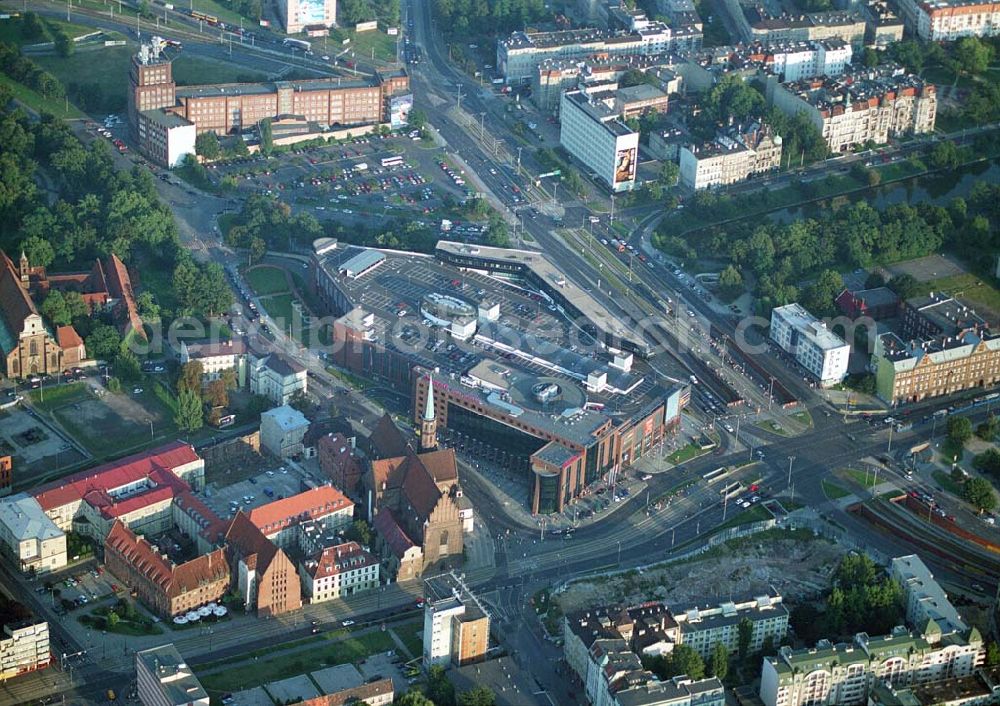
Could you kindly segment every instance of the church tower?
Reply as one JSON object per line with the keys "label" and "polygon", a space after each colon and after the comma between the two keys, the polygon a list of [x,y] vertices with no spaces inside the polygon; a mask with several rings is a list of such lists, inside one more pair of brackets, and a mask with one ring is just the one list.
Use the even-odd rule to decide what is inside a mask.
{"label": "church tower", "polygon": [[424,413],[421,422],[420,431],[419,452],[434,451],[437,447],[436,431],[437,423],[434,402],[433,377],[431,376],[428,383],[427,396]]}
{"label": "church tower", "polygon": [[22,249],[19,262],[19,275],[22,282],[28,283],[30,276],[30,264],[25,252]]}

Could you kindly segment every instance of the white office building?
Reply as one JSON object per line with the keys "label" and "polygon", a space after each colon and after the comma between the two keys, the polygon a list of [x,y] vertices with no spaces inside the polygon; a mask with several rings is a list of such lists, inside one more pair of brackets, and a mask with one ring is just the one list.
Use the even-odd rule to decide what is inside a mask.
{"label": "white office building", "polygon": [[54,571],[67,566],[67,547],[65,534],[44,511],[36,499],[24,493],[20,493],[0,499],[0,543],[3,551],[20,571],[33,570],[40,574]]}
{"label": "white office building", "polygon": [[48,667],[51,661],[51,654],[48,623],[44,621],[36,621],[30,618],[19,622],[5,623],[0,638],[0,683],[17,676]]}
{"label": "white office building", "polygon": [[319,555],[302,563],[299,569],[305,595],[309,597],[311,603],[323,602],[375,589],[379,586],[379,560],[356,542],[347,542],[338,545],[325,548]]}
{"label": "white office building", "polygon": [[260,436],[261,446],[278,459],[285,459],[304,454],[303,440],[310,424],[308,419],[299,411],[287,405],[283,405],[261,413]]}
{"label": "white office building", "polygon": [[144,706],[209,706],[209,698],[207,693],[172,642],[164,645],[142,651],[136,652],[136,679],[137,693],[140,703]]}
{"label": "white office building", "polygon": [[639,133],[631,130],[620,120],[617,112],[606,101],[614,102],[614,94],[591,94],[581,91],[573,91],[562,94],[560,109],[561,126],[560,133],[560,143],[573,157],[582,162],[593,176],[602,181],[614,192],[630,191],[635,187],[638,153]]}
{"label": "white office building", "polygon": [[818,320],[796,302],[785,306],[775,308],[772,312],[770,331],[770,337],[785,351],[793,355],[798,363],[816,378],[821,386],[827,387],[841,382],[847,374],[850,351],[850,346],[841,338],[828,329],[825,323]]}
{"label": "white office building", "polygon": [[249,371],[250,393],[262,395],[278,405],[286,405],[297,392],[307,393],[307,372],[304,366],[277,353],[267,353],[259,356],[251,352],[248,364]]}

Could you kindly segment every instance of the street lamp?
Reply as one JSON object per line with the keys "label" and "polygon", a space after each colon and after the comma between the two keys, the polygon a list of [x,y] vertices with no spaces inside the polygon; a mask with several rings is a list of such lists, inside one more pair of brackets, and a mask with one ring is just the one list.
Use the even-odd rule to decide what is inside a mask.
{"label": "street lamp", "polygon": [[790,488],[791,484],[792,465],[796,457],[793,455],[789,457],[788,480],[788,485]]}

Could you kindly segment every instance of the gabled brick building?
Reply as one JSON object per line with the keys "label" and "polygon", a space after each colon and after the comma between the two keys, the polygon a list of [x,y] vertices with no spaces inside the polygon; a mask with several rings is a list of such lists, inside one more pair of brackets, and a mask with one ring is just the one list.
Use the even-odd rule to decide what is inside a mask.
{"label": "gabled brick building", "polygon": [[258,616],[278,615],[302,608],[300,582],[295,567],[287,555],[264,535],[245,513],[241,511],[235,516],[230,524],[225,537],[226,550],[233,576],[233,584],[239,591],[246,610],[256,610]]}
{"label": "gabled brick building", "polygon": [[104,542],[105,564],[110,572],[135,592],[141,600],[155,612],[166,617],[181,615],[222,598],[230,588],[230,570],[223,550],[219,549],[179,565],[175,565],[158,553],[157,549],[143,538],[136,535],[120,521],[116,521]]}

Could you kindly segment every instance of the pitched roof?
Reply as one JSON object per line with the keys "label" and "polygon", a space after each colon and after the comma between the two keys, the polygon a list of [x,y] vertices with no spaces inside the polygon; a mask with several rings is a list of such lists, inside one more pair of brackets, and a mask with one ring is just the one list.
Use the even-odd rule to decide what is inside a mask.
{"label": "pitched roof", "polygon": [[[172,475],[175,468],[200,460],[192,445],[177,440],[161,447],[140,453],[85,470],[37,488],[33,494],[43,509],[47,511],[81,499],[91,491],[106,491],[132,483],[147,477],[153,479],[156,471],[165,471]],[[156,475],[161,482],[169,482],[168,477]]]}
{"label": "pitched roof", "polygon": [[0,312],[11,334],[16,337],[23,330],[25,319],[32,315],[39,315],[34,303],[21,283],[17,268],[12,261],[4,252],[0,250]]}
{"label": "pitched roof", "polygon": [[194,520],[199,527],[201,536],[213,543],[219,540],[224,534],[228,523],[219,517],[217,513],[192,492],[186,490],[177,494],[174,498],[174,503],[178,509]]}
{"label": "pitched roof", "polygon": [[125,265],[116,255],[111,254],[108,260],[108,274],[107,278],[109,293],[119,300],[116,312],[123,324],[127,324],[122,334],[127,334],[129,326],[139,337],[146,338],[141,319],[139,315],[129,274]]}
{"label": "pitched roof", "polygon": [[179,565],[174,565],[157,552],[151,544],[142,537],[138,536],[120,521],[116,521],[105,541],[105,546],[113,549],[118,553],[139,573],[155,584],[169,596],[174,597],[195,589],[203,583],[215,581],[229,577],[229,568],[222,550],[216,550]]}
{"label": "pitched roof", "polygon": [[457,481],[458,477],[457,470],[457,463],[454,449],[448,448],[417,454],[420,462],[433,478],[436,483],[440,483],[450,481]]}
{"label": "pitched roof", "polygon": [[309,519],[318,519],[333,513],[353,508],[353,502],[337,489],[329,485],[323,485],[286,498],[277,500],[251,510],[249,514],[250,521],[257,527],[269,535],[287,526]]}
{"label": "pitched roof", "polygon": [[276,352],[272,352],[262,360],[262,365],[268,368],[276,374],[285,377],[301,373],[306,370],[304,366]]}
{"label": "pitched roof", "polygon": [[419,456],[411,456],[407,467],[402,489],[407,501],[423,522],[428,518],[440,499],[442,494],[429,471],[423,465]]}
{"label": "pitched roof", "polygon": [[395,424],[387,411],[377,422],[369,437],[369,443],[373,451],[374,456],[378,458],[389,458],[405,455],[410,449],[401,431]]}
{"label": "pitched roof", "polygon": [[386,543],[395,556],[402,558],[415,544],[401,527],[393,514],[388,508],[382,507],[375,516],[373,524],[374,528]]}
{"label": "pitched roof", "polygon": [[78,334],[73,326],[61,326],[56,329],[56,337],[59,347],[63,349],[73,348],[83,346],[83,341]]}
{"label": "pitched roof", "polygon": [[394,457],[376,460],[371,463],[371,469],[373,481],[373,487],[377,490],[385,486],[395,488],[401,485],[401,475],[396,471],[405,465],[409,460],[409,456],[398,456]]}
{"label": "pitched roof", "polygon": [[351,541],[324,549],[315,562],[307,565],[307,570],[312,576],[316,580],[378,564],[378,559],[364,549],[356,542]]}
{"label": "pitched roof", "polygon": [[226,544],[239,558],[244,560],[249,566],[257,568],[263,574],[279,550],[274,543],[267,539],[261,531],[241,509],[231,521],[225,535]]}

